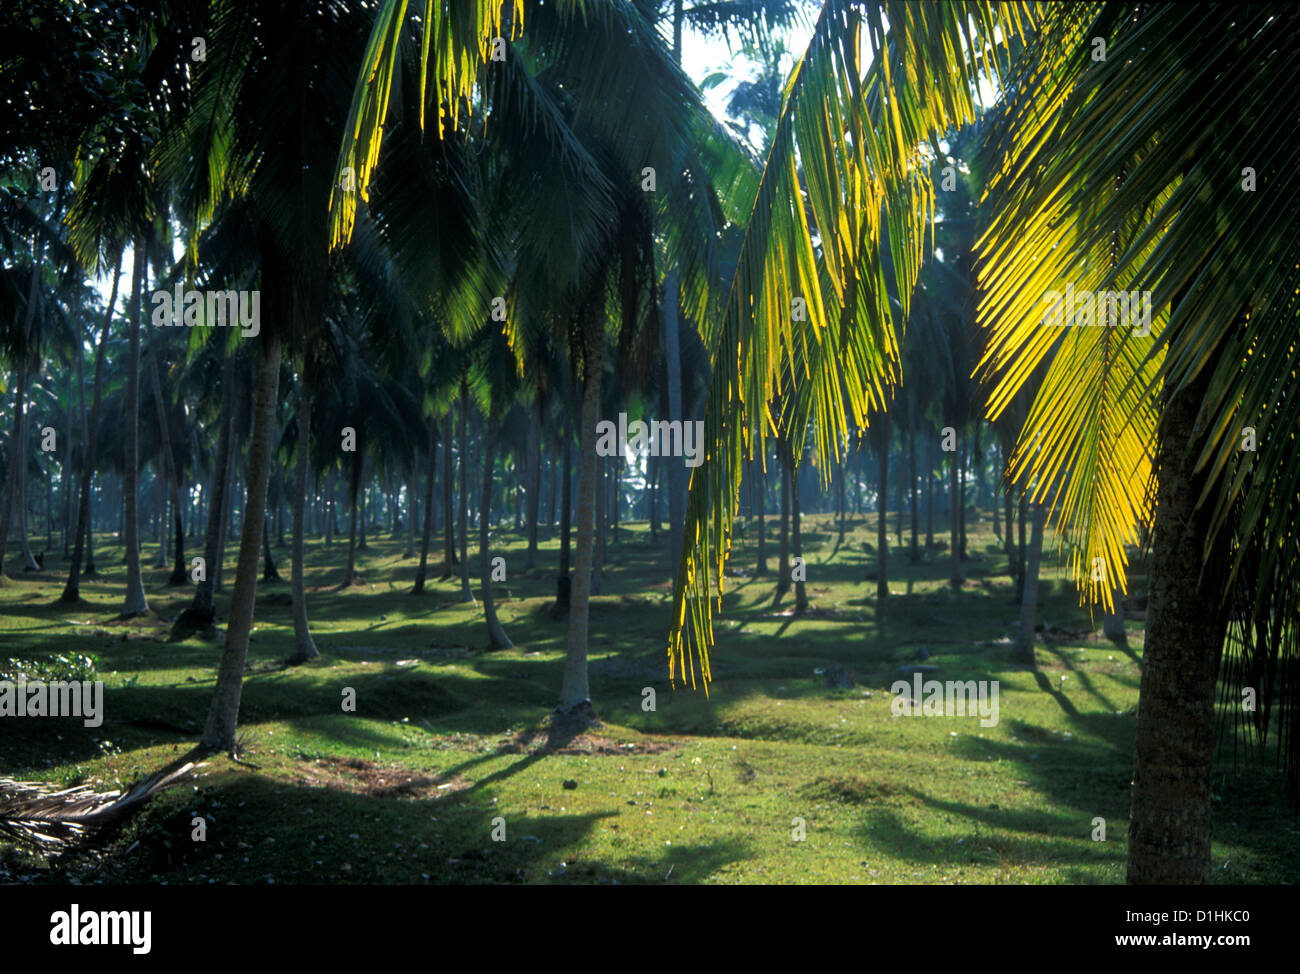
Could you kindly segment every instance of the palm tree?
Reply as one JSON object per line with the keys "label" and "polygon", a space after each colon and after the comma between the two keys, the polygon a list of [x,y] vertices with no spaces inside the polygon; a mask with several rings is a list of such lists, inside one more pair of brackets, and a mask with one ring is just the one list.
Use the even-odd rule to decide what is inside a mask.
{"label": "palm tree", "polygon": [[[739,472],[740,436],[793,343],[826,349],[800,393],[833,419],[844,412],[827,399],[825,370],[847,377],[850,409],[857,418],[895,372],[895,326],[889,308],[863,294],[863,279],[877,273],[883,225],[905,258],[894,269],[906,313],[930,209],[926,143],[975,119],[976,74],[982,69],[1002,80],[1003,99],[985,141],[990,153],[989,224],[980,240],[981,324],[990,330],[986,361],[1004,371],[988,405],[994,418],[1042,361],[1048,368],[1011,465],[1035,473],[1061,471],[1058,522],[1079,578],[1097,562],[1103,569],[1085,583],[1086,594],[1105,602],[1113,584],[1125,587],[1124,542],[1154,516],[1151,584],[1138,723],[1128,875],[1131,883],[1205,882],[1210,866],[1210,784],[1216,675],[1230,634],[1227,676],[1245,682],[1297,648],[1295,564],[1299,467],[1286,435],[1271,436],[1254,455],[1238,449],[1242,426],[1291,429],[1297,416],[1295,320],[1297,212],[1252,189],[1296,168],[1296,147],[1280,137],[1274,121],[1294,91],[1300,12],[1280,3],[1233,10],[1192,5],[1076,4],[1037,8],[1008,5],[826,2],[788,92],[716,347],[729,350],[718,357],[705,434],[713,450],[693,479],[670,659],[677,665],[696,652],[708,677],[708,585],[719,575]],[[1152,328],[1055,329],[1041,327],[1043,296],[1068,284],[1082,291],[1122,289],[1153,294]],[[793,285],[822,298],[808,327],[779,327]],[[1300,689],[1293,666],[1288,682],[1268,689],[1294,707]],[[807,179],[807,203],[793,179],[796,143]],[[807,208],[823,235],[821,256],[810,245]],[[850,136],[840,145],[806,136],[839,130]],[[1034,500],[1042,501],[1057,478],[1040,476]],[[863,71],[858,40],[865,28],[871,60]],[[1267,706],[1253,716],[1253,731],[1268,732]],[[885,209],[881,223],[861,221],[878,203]],[[818,268],[830,279],[829,295],[814,286]],[[1300,752],[1284,740],[1291,769]]]}
{"label": "palm tree", "polygon": [[[679,276],[682,310],[698,322],[714,300],[719,229],[740,210],[730,206],[750,176],[749,162],[709,115],[641,7],[605,0],[584,4],[521,3],[525,28],[520,44],[526,59],[508,49],[505,61],[484,64],[493,37],[514,36],[521,23],[503,23],[499,5],[458,0],[426,22],[420,56],[418,116],[423,124],[426,82],[433,80],[440,133],[465,127],[492,144],[503,160],[494,174],[497,185],[537,204],[511,232],[493,236],[495,265],[509,268],[515,305],[508,329],[532,317],[530,295],[558,295],[561,313],[536,314],[566,329],[572,364],[582,369],[577,545],[567,641],[569,657],[560,699],[562,713],[588,713],[586,670],[588,603],[593,563],[596,425],[600,403],[608,291],[618,279],[624,332],[638,323],[659,280],[643,272],[655,242],[650,200],[639,188],[646,166],[663,176],[653,210],[670,218],[661,229],[668,258],[661,265]],[[356,194],[335,193],[332,210],[335,245],[350,239],[375,172],[393,79],[402,71],[407,3],[391,0],[381,5],[358,80],[338,167],[355,172]],[[447,332],[473,332],[492,298],[490,289],[474,302],[459,302]],[[493,124],[474,129],[466,120],[475,97],[492,112]],[[670,315],[678,299],[665,297]]]}

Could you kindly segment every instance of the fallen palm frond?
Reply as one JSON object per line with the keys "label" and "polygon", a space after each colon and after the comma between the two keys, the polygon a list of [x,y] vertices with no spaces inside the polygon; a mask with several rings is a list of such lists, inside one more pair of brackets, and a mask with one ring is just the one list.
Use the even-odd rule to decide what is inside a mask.
{"label": "fallen palm frond", "polygon": [[79,845],[111,826],[121,824],[157,793],[192,777],[192,772],[203,765],[184,761],[174,763],[147,777],[125,792],[93,792],[86,784],[63,790],[52,790],[51,785],[0,778],[0,837],[7,838],[48,851]]}

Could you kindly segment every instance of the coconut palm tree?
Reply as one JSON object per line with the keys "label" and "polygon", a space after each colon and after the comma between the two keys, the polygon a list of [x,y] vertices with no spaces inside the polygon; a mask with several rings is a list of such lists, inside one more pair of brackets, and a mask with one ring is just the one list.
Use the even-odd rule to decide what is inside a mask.
{"label": "coconut palm tree", "polygon": [[[627,329],[656,303],[645,297],[660,281],[645,271],[657,228],[662,235],[666,269],[678,274],[680,298],[665,298],[670,316],[679,303],[692,320],[702,321],[710,301],[718,300],[714,283],[720,229],[740,212],[721,205],[740,197],[753,168],[705,109],[643,8],[610,0],[584,4],[527,2],[510,7],[504,22],[500,5],[457,0],[433,7],[420,44],[419,118],[424,122],[426,85],[432,81],[439,133],[470,127],[470,110],[477,104],[492,116],[480,132],[502,155],[499,184],[516,190],[514,198],[531,200],[512,234],[492,234],[495,265],[510,268],[512,308],[508,329],[530,318],[529,295],[556,295],[545,319],[562,329],[582,385],[576,552],[561,712],[590,712],[586,674],[588,604],[593,557],[596,474],[595,444],[610,305]],[[355,173],[357,193],[335,193],[332,209],[335,245],[350,239],[376,170],[392,84],[416,44],[404,45],[407,4],[402,0],[381,4],[362,66],[338,165]],[[449,333],[476,328],[493,298],[490,290],[476,312],[448,322]],[[505,44],[504,61],[487,61],[497,37]]]}
{"label": "coconut palm tree", "polygon": [[[827,2],[789,88],[723,325],[705,434],[714,449],[693,480],[670,657],[679,667],[695,652],[707,678],[708,586],[720,570],[740,466],[742,432],[794,342],[826,350],[800,391],[816,409],[860,417],[894,374],[897,325],[882,299],[879,254],[885,224],[896,251],[895,277],[906,314],[931,209],[927,143],[974,119],[978,72],[1001,80],[1002,99],[984,141],[990,153],[987,226],[979,241],[980,323],[990,331],[985,361],[1003,370],[987,407],[995,418],[1041,362],[1048,367],[1011,464],[1038,476],[1032,501],[1057,497],[1058,523],[1087,596],[1104,602],[1125,577],[1124,543],[1155,518],[1129,844],[1129,882],[1204,882],[1210,865],[1210,781],[1216,677],[1226,656],[1224,673],[1294,707],[1300,690],[1294,665],[1280,683],[1259,676],[1296,651],[1296,514],[1300,469],[1286,434],[1300,414],[1296,373],[1297,214],[1257,189],[1296,169],[1296,145],[1280,137],[1275,120],[1293,109],[1300,12],[1280,3],[1233,10],[1192,5],[1074,4],[1038,9],[1011,5]],[[1043,297],[1068,285],[1081,291],[1125,290],[1152,294],[1150,327],[1043,328]],[[792,289],[821,299],[809,327],[789,326],[783,317]],[[848,378],[848,410],[828,395],[827,371]],[[1272,430],[1254,451],[1243,450],[1244,428]],[[796,145],[806,173],[807,196],[793,182]],[[1249,715],[1253,732],[1267,733],[1269,709]],[[1299,747],[1284,739],[1293,782]],[[821,228],[823,253],[811,246],[809,225]],[[818,267],[828,271],[829,295],[815,285]]]}

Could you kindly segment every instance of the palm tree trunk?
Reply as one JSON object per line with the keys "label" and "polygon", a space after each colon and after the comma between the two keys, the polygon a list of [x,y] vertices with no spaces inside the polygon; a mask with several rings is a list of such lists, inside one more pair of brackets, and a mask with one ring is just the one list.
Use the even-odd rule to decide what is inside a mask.
{"label": "palm tree trunk", "polygon": [[926,536],[925,549],[927,553],[934,549],[934,513],[935,507],[934,498],[936,478],[935,474],[934,439],[932,435],[927,437],[927,460],[926,487],[927,491],[926,512]]}
{"label": "palm tree trunk", "polygon": [[888,466],[890,435],[890,420],[887,413],[881,416],[880,422],[882,426],[880,445],[878,452],[879,465],[877,543],[878,550],[877,555],[876,593],[878,602],[882,601],[888,597],[888,541],[887,518],[888,478]]}
{"label": "palm tree trunk", "polygon": [[530,412],[530,421],[526,479],[527,531],[528,539],[524,570],[530,571],[536,568],[538,537],[538,523],[541,482],[541,442],[542,436],[541,415],[542,405],[539,393],[533,408]]}
{"label": "palm tree trunk", "polygon": [[452,454],[453,420],[451,407],[449,407],[445,419],[445,427],[443,439],[443,500],[444,522],[444,571],[439,580],[445,580],[451,577],[453,567],[457,562],[455,550],[455,524],[453,508],[453,474]]}
{"label": "palm tree trunk", "polygon": [[607,527],[607,458],[598,457],[596,463],[596,476],[595,531],[596,537],[593,560],[591,587],[591,595],[598,596],[603,592],[603,568],[605,556]]}
{"label": "palm tree trunk", "polygon": [[1166,400],[1159,425],[1156,468],[1159,472],[1136,736],[1127,877],[1129,884],[1200,884],[1208,881],[1211,867],[1211,787],[1214,750],[1214,712],[1216,679],[1226,632],[1226,619],[1221,609],[1228,550],[1220,536],[1208,552],[1210,505],[1196,506],[1205,485],[1206,471],[1196,471],[1207,431],[1197,420],[1212,369],[1204,368],[1199,377]]}
{"label": "palm tree trunk", "polygon": [[[964,582],[964,575],[961,563],[962,549],[962,497],[960,484],[961,474],[961,450],[959,442],[951,453],[950,482],[950,586],[961,587]],[[959,429],[957,435],[960,440]]]}
{"label": "palm tree trunk", "polygon": [[910,551],[910,560],[915,563],[920,561],[919,538],[918,496],[915,439],[915,430],[910,428],[907,433],[908,443],[909,469],[910,479],[909,496],[911,524]]}
{"label": "palm tree trunk", "polygon": [[424,493],[422,537],[420,559],[412,594],[421,594],[424,590],[434,517],[434,508],[433,503],[438,439],[436,418],[431,418],[429,424],[427,450],[428,466]]}
{"label": "palm tree trunk", "polygon": [[350,511],[348,553],[342,587],[352,586],[356,581],[356,563],[359,496],[360,491],[362,459],[358,446],[358,452],[353,455],[351,462],[352,467],[349,485]]}
{"label": "palm tree trunk", "polygon": [[297,388],[297,442],[298,454],[296,466],[292,516],[291,593],[293,612],[295,648],[289,659],[290,664],[301,663],[320,656],[311,634],[305,598],[305,519],[309,468],[309,450],[311,430],[312,390],[308,387],[307,368],[303,368]]}
{"label": "palm tree trunk", "polygon": [[330,546],[337,528],[335,505],[335,477],[332,467],[326,474],[326,484],[327,490],[325,532],[324,543],[326,547]]}
{"label": "palm tree trunk", "polygon": [[790,519],[791,497],[790,483],[791,473],[787,460],[787,453],[783,440],[777,440],[777,451],[781,474],[779,553],[778,578],[774,597],[779,600],[789,589],[791,583],[790,544]]}
{"label": "palm tree trunk", "polygon": [[468,447],[469,393],[468,378],[462,374],[460,395],[461,401],[461,411],[459,437],[460,460],[459,465],[460,494],[458,516],[458,531],[460,536],[461,592],[460,602],[473,604],[474,600],[469,580],[469,569],[467,549],[468,517],[469,452]]}
{"label": "palm tree trunk", "polygon": [[231,473],[234,453],[233,436],[236,373],[234,356],[227,351],[223,355],[221,385],[222,393],[221,414],[217,454],[211,474],[212,487],[204,543],[205,573],[198,586],[191,606],[178,622],[190,616],[195,624],[205,628],[212,624],[214,617],[214,595],[220,583],[233,486]]}
{"label": "palm tree trunk", "polygon": [[360,465],[359,502],[359,513],[358,518],[359,528],[356,551],[364,551],[368,549],[367,538],[367,519],[368,515],[367,502],[369,491],[369,485],[367,481],[365,468],[366,464],[365,457],[361,456],[359,460]]}
{"label": "palm tree trunk", "polygon": [[1004,547],[1008,562],[1008,573],[1019,588],[1016,545],[1013,531],[1014,527],[1013,510],[1014,512],[1013,489],[1009,483],[1004,492],[1004,520],[1005,524]]}
{"label": "palm tree trunk", "polygon": [[[81,429],[83,447],[77,522],[72,559],[66,584],[59,601],[69,603],[79,602],[79,580],[84,540],[85,550],[89,553],[90,527],[91,483],[95,459],[95,451],[106,345],[119,285],[122,256],[119,252],[112,280],[110,298],[106,308],[97,348],[90,420],[87,420],[79,340],[78,377],[80,392]],[[0,538],[0,565],[3,560],[3,538]],[[93,563],[93,558],[87,561],[88,569]]]}
{"label": "palm tree trunk", "polygon": [[763,576],[767,574],[768,570],[766,559],[765,497],[765,479],[762,468],[762,463],[757,460],[751,460],[751,469],[754,479],[754,491],[755,495],[758,537],[758,554],[756,572],[756,576]]}
{"label": "palm tree trunk", "polygon": [[1046,512],[1042,503],[1034,504],[1030,543],[1027,555],[1026,578],[1022,593],[1019,626],[1012,656],[1015,661],[1032,666],[1035,662],[1034,649],[1038,587]]}
{"label": "palm tree trunk", "polygon": [[482,596],[489,641],[489,649],[512,649],[513,645],[504,631],[496,612],[492,584],[489,546],[490,534],[490,517],[496,442],[499,422],[497,396],[493,395],[483,439],[483,470],[480,509],[479,537]]}
{"label": "palm tree trunk", "polygon": [[[156,354],[150,356],[150,377],[162,446],[161,452],[165,485],[171,494],[174,534],[173,570],[168,580],[168,586],[175,587],[186,584],[188,577],[184,554],[184,536],[179,483],[180,477],[172,447],[157,358]],[[164,535],[169,527],[164,521]]]}
{"label": "palm tree trunk", "polygon": [[559,710],[571,719],[594,717],[589,691],[587,659],[589,610],[594,549],[595,495],[597,479],[596,431],[599,413],[604,343],[602,315],[596,307],[588,307],[584,313],[583,344],[583,395],[581,417],[581,454],[577,508],[577,530],[575,568],[570,602],[569,623],[566,644],[567,652],[560,698]]}
{"label": "palm tree trunk", "polygon": [[[78,479],[72,461],[72,453],[69,442],[61,468],[62,532],[62,554],[65,559],[69,557],[72,539],[71,510],[71,499]],[[82,336],[78,325],[74,343],[76,351],[76,381],[80,384],[84,379]],[[70,437],[73,426],[73,395],[72,386],[73,380],[70,376],[68,383],[65,418],[65,436]],[[80,442],[84,444],[84,425],[82,425]],[[84,388],[81,394],[84,400]]]}
{"label": "palm tree trunk", "polygon": [[1026,521],[1028,505],[1027,492],[1022,490],[1019,494],[1018,501],[1018,518],[1017,577],[1016,598],[1018,602],[1023,594],[1025,578],[1027,545],[1026,536]]}
{"label": "palm tree trunk", "polygon": [[547,521],[548,529],[547,535],[549,539],[553,537],[556,523],[556,515],[559,492],[558,485],[557,458],[553,455],[548,458],[548,464],[550,476],[550,488],[548,502],[548,517]]}
{"label": "palm tree trunk", "polygon": [[[670,422],[683,420],[680,353],[678,275],[674,269],[666,274],[662,326],[665,360],[667,393]],[[683,465],[679,458],[671,458],[666,463],[668,474],[668,498],[670,538],[671,576],[675,581],[681,557],[681,546],[684,521],[684,504]]]}
{"label": "palm tree trunk", "polygon": [[139,438],[140,305],[147,258],[143,238],[138,238],[134,249],[131,303],[128,316],[129,342],[125,412],[126,428],[123,488],[124,498],[123,516],[126,571],[126,590],[120,618],[128,618],[147,613],[149,609],[144,590],[140,559],[140,530],[138,506]]}
{"label": "palm tree trunk", "polygon": [[274,436],[281,348],[280,340],[272,333],[263,335],[255,398],[255,409],[247,489],[235,582],[226,634],[226,642],[218,672],[216,687],[202,737],[202,745],[213,750],[233,751],[236,743],[235,734],[242,689],[242,680],[254,615],[258,571]]}
{"label": "palm tree trunk", "polygon": [[3,563],[6,555],[8,538],[12,522],[12,513],[17,501],[17,490],[20,467],[25,456],[25,452],[22,446],[24,389],[25,383],[26,367],[25,359],[19,367],[19,380],[16,385],[14,419],[9,454],[9,467],[7,473],[3,516],[0,516],[0,575],[3,575]]}
{"label": "palm tree trunk", "polygon": [[407,543],[403,558],[415,558],[415,527],[419,514],[419,506],[417,498],[418,470],[419,463],[418,453],[413,451],[412,465],[409,474],[407,486],[407,508],[406,513]]}
{"label": "palm tree trunk", "polygon": [[660,474],[658,459],[650,455],[647,459],[648,500],[648,516],[650,536],[652,541],[658,541],[658,483]]}
{"label": "palm tree trunk", "polygon": [[[802,558],[801,535],[801,520],[798,477],[794,462],[792,448],[788,446],[788,466],[791,472],[791,541],[792,555],[796,558]],[[807,566],[803,566],[800,572],[800,576],[794,583],[796,595],[795,614],[800,615],[808,609],[808,602],[805,579]]]}
{"label": "palm tree trunk", "polygon": [[572,580],[570,575],[572,511],[572,438],[567,427],[565,431],[563,454],[563,473],[561,523],[561,546],[559,570],[557,576],[557,597],[554,612],[558,615],[568,615],[571,603],[571,588]]}

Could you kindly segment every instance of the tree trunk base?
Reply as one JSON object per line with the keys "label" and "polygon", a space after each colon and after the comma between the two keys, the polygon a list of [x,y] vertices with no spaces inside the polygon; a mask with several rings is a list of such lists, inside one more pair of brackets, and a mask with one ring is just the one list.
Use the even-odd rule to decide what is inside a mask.
{"label": "tree trunk base", "polygon": [[185,609],[172,625],[169,641],[176,641],[181,640],[198,633],[206,634],[214,630],[215,614],[213,609],[197,609],[192,606]]}
{"label": "tree trunk base", "polygon": [[553,748],[562,746],[592,727],[602,725],[589,698],[567,707],[558,706],[551,713],[547,748]]}
{"label": "tree trunk base", "polygon": [[571,579],[568,575],[557,576],[556,599],[551,611],[552,618],[557,619],[567,618],[570,607]]}

